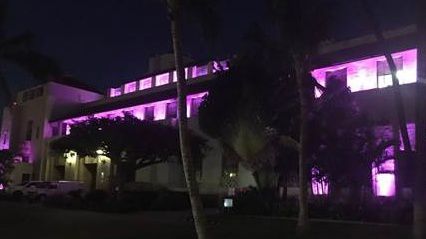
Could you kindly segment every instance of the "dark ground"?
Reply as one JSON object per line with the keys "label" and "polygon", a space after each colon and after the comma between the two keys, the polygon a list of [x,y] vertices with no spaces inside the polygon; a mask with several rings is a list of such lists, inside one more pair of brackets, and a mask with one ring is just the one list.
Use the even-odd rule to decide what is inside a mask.
{"label": "dark ground", "polygon": [[[99,238],[118,238],[122,239],[133,238],[137,239],[162,238],[194,238],[193,226],[188,219],[189,212],[141,212],[129,214],[108,214],[85,211],[76,211],[48,208],[35,204],[0,202],[0,239],[11,238],[15,239],[24,238],[62,239]],[[295,238],[295,221],[286,219],[254,217],[230,216],[225,217],[215,216],[209,216],[209,229],[214,238],[243,238],[247,239],[254,238]],[[411,228],[407,226],[351,223],[322,222],[314,221],[311,228],[312,234],[311,238],[368,239],[384,239],[409,238]]]}

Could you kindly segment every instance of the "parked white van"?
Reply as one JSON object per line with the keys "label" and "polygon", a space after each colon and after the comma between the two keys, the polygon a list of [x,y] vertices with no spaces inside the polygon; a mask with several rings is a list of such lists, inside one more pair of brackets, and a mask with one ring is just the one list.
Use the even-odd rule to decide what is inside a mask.
{"label": "parked white van", "polygon": [[31,181],[21,185],[14,186],[10,186],[7,191],[11,194],[17,197],[25,196],[26,197],[42,199],[48,196],[62,194],[67,194],[71,192],[76,191],[86,192],[86,188],[83,182],[77,181]]}

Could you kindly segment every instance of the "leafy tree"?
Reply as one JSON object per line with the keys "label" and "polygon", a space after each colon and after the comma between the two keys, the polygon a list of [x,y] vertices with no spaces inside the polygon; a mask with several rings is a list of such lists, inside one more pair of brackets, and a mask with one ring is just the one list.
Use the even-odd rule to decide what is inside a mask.
{"label": "leafy tree", "polygon": [[326,178],[330,185],[332,196],[337,196],[342,187],[348,187],[353,189],[354,196],[358,196],[360,193],[359,189],[363,186],[369,187],[371,184],[371,168],[374,162],[378,163],[379,154],[383,151],[382,143],[386,146],[392,145],[395,141],[380,141],[376,137],[374,129],[374,122],[370,121],[364,113],[359,108],[356,101],[353,98],[349,88],[343,86],[336,80],[331,79],[320,98],[316,101],[314,107],[313,128],[312,133],[313,151],[312,168],[316,168],[314,177],[318,180]]}
{"label": "leafy tree", "polygon": [[38,52],[33,49],[32,45],[34,37],[31,33],[26,33],[10,37],[5,35],[4,27],[8,8],[7,4],[8,0],[0,0],[0,78],[0,87],[3,97],[8,102],[12,100],[12,94],[8,83],[3,74],[3,63],[8,63],[16,65],[31,74],[37,80],[43,82],[47,80],[48,76],[56,76],[61,74],[61,71],[55,61],[45,55]]}
{"label": "leafy tree", "polygon": [[224,160],[238,162],[251,171],[260,191],[270,195],[271,191],[275,191],[281,180],[281,185],[285,186],[285,181],[288,171],[296,167],[289,156],[297,145],[290,136],[297,136],[297,92],[294,86],[294,79],[291,66],[288,62],[288,55],[283,53],[278,44],[267,37],[258,26],[254,25],[246,36],[243,46],[236,58],[232,60],[230,70],[222,72],[209,91],[199,110],[199,123],[202,130],[210,136],[216,139],[222,144]]}
{"label": "leafy tree", "polygon": [[330,19],[329,15],[330,7],[328,2],[322,1],[300,0],[292,1],[272,0],[268,0],[272,15],[279,29],[281,37],[281,44],[287,49],[291,56],[295,72],[295,76],[297,83],[300,106],[299,155],[299,207],[298,226],[300,234],[305,234],[308,230],[308,205],[307,201],[308,197],[308,167],[312,152],[310,152],[312,145],[310,134],[311,129],[310,116],[311,116],[314,98],[314,82],[310,74],[312,69],[311,62],[312,56],[316,54],[319,43],[327,38],[328,34],[328,27]]}
{"label": "leafy tree", "polygon": [[13,165],[14,163],[13,156],[11,152],[7,150],[1,150],[0,153],[0,185],[4,186],[8,184],[9,182],[9,175],[12,171],[14,167]]}
{"label": "leafy tree", "polygon": [[[174,127],[159,123],[150,121],[142,121],[129,114],[125,114],[125,116],[112,119],[106,118],[91,118],[85,121],[74,124],[71,127],[70,134],[52,142],[51,147],[54,150],[61,153],[72,150],[77,152],[78,156],[87,156],[96,157],[99,150],[102,150],[104,155],[110,158],[113,164],[117,165],[118,169],[119,184],[134,180],[134,173],[138,169],[152,165],[165,162],[172,156],[179,157],[180,150],[179,145],[178,130]],[[208,148],[205,140],[199,136],[191,134],[193,142],[191,148],[191,152],[196,160],[198,167],[205,152]]]}

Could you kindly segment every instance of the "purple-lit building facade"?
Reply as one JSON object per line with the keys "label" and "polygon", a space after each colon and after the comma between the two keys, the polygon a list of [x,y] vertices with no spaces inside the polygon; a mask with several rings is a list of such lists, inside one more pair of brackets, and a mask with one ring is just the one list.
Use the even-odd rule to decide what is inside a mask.
{"label": "purple-lit building facade", "polygon": [[[20,183],[27,180],[78,180],[86,182],[91,188],[107,189],[111,178],[116,169],[111,165],[110,159],[102,155],[95,158],[87,157],[79,157],[74,151],[64,155],[49,150],[49,143],[53,140],[68,134],[72,124],[94,117],[104,118],[121,116],[125,113],[130,113],[142,120],[152,120],[175,125],[177,116],[176,97],[176,72],[173,68],[173,55],[162,55],[150,59],[149,73],[137,79],[127,82],[121,86],[108,89],[105,95],[78,85],[71,85],[67,81],[57,82],[53,81],[18,93],[16,102],[13,106],[4,108],[0,149],[11,149],[16,155],[19,162],[12,176],[13,183]],[[213,61],[201,64],[190,64],[188,59],[185,69],[186,77],[188,81],[187,114],[190,128],[199,133],[197,115],[199,106],[207,92],[208,87],[215,78],[215,73],[220,70],[228,70],[227,61]],[[181,166],[176,160],[171,159],[166,163],[155,165],[136,171],[136,182],[163,186],[179,190],[184,188],[184,179]],[[198,175],[202,190],[207,193],[217,193],[220,189],[220,183],[222,171],[220,150],[211,150],[203,160],[203,165]],[[214,149],[216,143],[212,140],[208,142]]]}
{"label": "purple-lit building facade", "polygon": [[[387,197],[395,196],[398,191],[402,195],[411,196],[411,184],[413,179],[410,175],[410,170],[414,170],[414,163],[412,158],[408,157],[401,142],[401,137],[396,112],[391,74],[384,56],[384,46],[378,43],[373,35],[368,35],[336,43],[323,45],[320,49],[321,54],[315,58],[316,66],[312,74],[319,84],[326,86],[328,78],[339,79],[344,84],[349,87],[361,109],[373,120],[379,124],[375,127],[375,132],[378,142],[393,139],[397,141],[397,145],[388,147],[381,157],[386,160],[381,165],[372,165],[372,188],[375,195]],[[416,27],[413,25],[385,32],[387,47],[392,53],[397,69],[397,77],[399,78],[409,137],[412,149],[416,150],[416,139],[421,136],[415,129],[425,127],[420,122],[419,117],[426,113],[423,104],[418,105],[417,98],[422,99],[426,92],[426,79],[422,77],[421,70],[426,62],[419,59],[424,59],[424,52],[422,47],[417,44]],[[327,194],[330,186],[325,182],[312,182],[312,190],[314,194]],[[322,92],[316,88],[315,97],[319,97]]]}
{"label": "purple-lit building facade", "polygon": [[[143,120],[157,120],[167,124],[176,124],[176,74],[171,56],[164,55],[150,60],[150,73],[119,86],[108,89],[105,95],[87,88],[62,82],[51,82],[19,93],[15,105],[4,109],[0,141],[0,149],[10,149],[17,154],[22,163],[17,166],[13,179],[15,184],[27,179],[56,180],[60,179],[84,181],[93,188],[107,188],[111,177],[115,172],[108,158],[100,155],[96,158],[80,157],[72,151],[66,155],[56,155],[49,150],[49,144],[52,140],[69,133],[70,125],[76,122],[85,120],[89,117],[115,117],[127,112]],[[363,37],[321,45],[319,56],[314,59],[315,67],[311,74],[321,85],[326,86],[330,77],[338,78],[351,89],[359,105],[373,120],[380,122],[375,128],[377,140],[400,139],[389,70],[383,55],[383,49],[371,34]],[[426,96],[425,79],[420,72],[426,62],[422,48],[416,42],[416,26],[408,26],[384,33],[397,66],[411,145],[415,150],[416,140],[419,136],[419,115],[426,114],[426,109],[417,109],[416,100],[418,93]],[[372,189],[377,196],[394,196],[397,191],[409,194],[410,188],[409,170],[411,164],[408,157],[404,157],[403,147],[399,144],[385,149],[383,157],[387,159],[380,165],[372,165]],[[189,125],[193,130],[198,131],[197,111],[203,96],[208,93],[208,89],[218,70],[227,70],[226,61],[212,61],[204,64],[186,64],[185,71],[189,87],[187,102]],[[184,179],[180,165],[175,159],[169,162],[140,169],[136,174],[136,182],[163,186],[173,189],[180,190],[184,188]],[[198,176],[202,193],[217,193],[222,190],[221,181],[223,175],[222,154],[219,144],[213,140],[209,140],[212,149],[206,156]],[[255,184],[250,172],[239,165],[237,176],[238,186],[242,187]],[[331,186],[324,182],[312,182],[312,194],[327,194]],[[297,189],[289,188],[289,194],[297,193]],[[316,89],[315,96],[319,97],[322,93]]]}

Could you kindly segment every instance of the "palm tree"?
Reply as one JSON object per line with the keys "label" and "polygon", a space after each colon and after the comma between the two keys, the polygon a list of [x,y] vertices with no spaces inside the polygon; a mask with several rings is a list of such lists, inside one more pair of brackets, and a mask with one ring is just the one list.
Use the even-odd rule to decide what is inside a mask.
{"label": "palm tree", "polygon": [[[43,82],[47,80],[47,76],[55,76],[60,74],[60,70],[59,68],[52,59],[44,55],[33,50],[32,47],[33,35],[29,33],[25,33],[17,36],[9,37],[4,34],[4,29],[7,7],[7,0],[0,0],[0,62],[3,62],[11,63],[16,65],[28,72],[37,80]],[[0,86],[4,99],[8,104],[12,99],[12,94],[8,83],[4,76],[2,67],[0,63]]]}
{"label": "palm tree", "polygon": [[308,216],[308,205],[307,201],[308,195],[308,165],[310,157],[310,121],[314,96],[314,92],[315,80],[310,76],[311,66],[310,62],[312,56],[316,53],[318,46],[321,41],[326,39],[329,20],[328,11],[328,5],[323,2],[306,0],[287,1],[277,0],[269,0],[273,15],[281,32],[282,44],[287,47],[292,57],[298,89],[300,105],[299,155],[299,204],[298,227],[299,232],[303,235],[307,233],[309,227]]}
{"label": "palm tree", "polygon": [[[416,238],[424,238],[426,235],[426,206],[425,204],[426,198],[425,181],[424,171],[426,168],[426,163],[423,162],[426,155],[426,149],[423,143],[424,131],[426,128],[426,120],[422,113],[426,107],[423,96],[424,87],[418,86],[416,89],[416,109],[417,113],[416,120],[416,143],[416,149],[415,162],[416,168],[414,184],[414,202],[413,225],[413,233]],[[383,46],[383,51],[391,73],[392,79],[392,87],[394,94],[394,98],[399,126],[405,151],[409,154],[411,154],[412,150],[408,135],[405,113],[399,82],[397,75],[397,69],[389,48],[381,30],[378,22],[375,18],[370,6],[366,0],[362,0],[363,9],[376,38],[381,46]],[[422,11],[426,5],[423,1],[417,0],[417,13],[418,37],[417,41],[420,52],[419,56],[422,57],[424,49],[425,29],[425,15]],[[424,64],[419,64],[418,77],[420,77],[424,74],[422,66]],[[419,58],[417,62],[422,62],[423,58]]]}
{"label": "palm tree", "polygon": [[[426,169],[426,164],[425,160],[426,156],[426,145],[424,141],[426,137],[425,133],[426,131],[426,116],[423,111],[426,107],[426,99],[424,95],[425,87],[419,86],[417,87],[416,106],[417,115],[416,120],[416,166],[414,188],[414,207],[413,230],[414,238],[418,239],[426,237],[426,176],[424,173]],[[418,55],[418,79],[425,78],[426,70],[425,59],[426,41],[426,14],[424,10],[426,7],[426,2],[422,0],[416,0],[418,36],[417,45],[420,53]]]}
{"label": "palm tree", "polygon": [[[191,154],[190,139],[188,132],[188,124],[186,115],[187,109],[186,105],[187,87],[185,76],[183,61],[182,42],[181,43],[182,35],[181,29],[182,19],[182,11],[185,6],[185,10],[192,10],[195,16],[199,16],[201,9],[207,9],[209,5],[208,4],[204,5],[203,1],[193,1],[171,0],[167,0],[167,4],[169,12],[171,27],[171,33],[175,62],[175,66],[177,73],[177,87],[178,109],[178,121],[180,145],[181,157],[185,175],[186,183],[189,195],[196,232],[199,239],[207,238],[206,227],[206,220],[199,192],[199,186],[196,177],[196,173],[194,165],[194,161]],[[200,16],[204,19],[200,19],[202,23],[209,22],[203,17],[207,16]],[[208,32],[213,29],[204,28],[203,31]]]}

